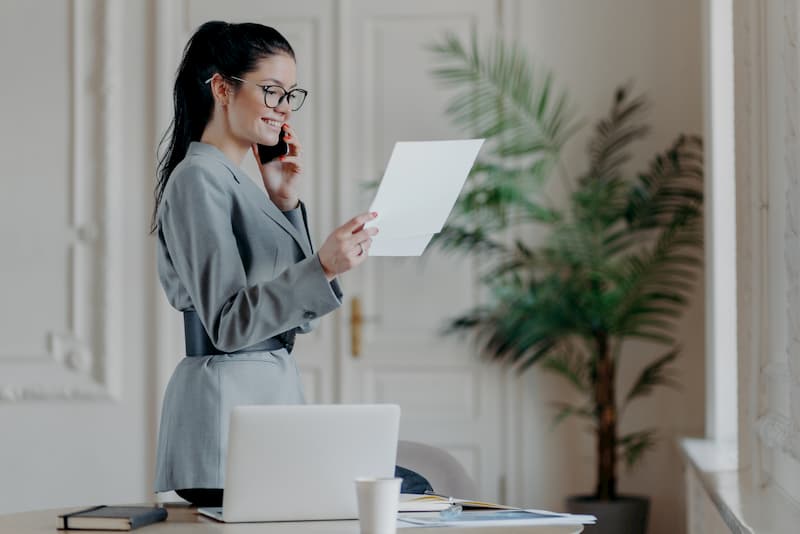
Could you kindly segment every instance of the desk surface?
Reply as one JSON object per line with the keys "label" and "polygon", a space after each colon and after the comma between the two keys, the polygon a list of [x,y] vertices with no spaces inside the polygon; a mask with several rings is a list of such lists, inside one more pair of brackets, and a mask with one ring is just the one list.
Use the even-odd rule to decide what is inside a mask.
{"label": "desk surface", "polygon": [[[196,509],[180,504],[167,504],[168,518],[165,522],[142,527],[133,531],[145,534],[253,534],[257,533],[274,534],[359,534],[358,521],[316,521],[302,522],[223,524],[196,514]],[[81,508],[67,508],[36,511],[5,515],[0,515],[0,533],[31,534],[66,532],[56,530],[58,516]],[[445,529],[447,533],[467,532],[471,534],[487,534],[500,531],[504,534],[577,534],[583,531],[582,526],[569,526],[499,527],[492,528],[478,527]],[[426,534],[434,532],[442,534],[443,530],[439,528],[397,529],[410,534]],[[79,531],[87,533],[103,531]]]}

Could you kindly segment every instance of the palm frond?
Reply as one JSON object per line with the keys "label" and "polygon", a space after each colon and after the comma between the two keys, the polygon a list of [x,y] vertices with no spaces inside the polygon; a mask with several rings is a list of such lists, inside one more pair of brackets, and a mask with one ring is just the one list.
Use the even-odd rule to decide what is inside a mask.
{"label": "palm frond", "polygon": [[543,368],[564,378],[578,391],[583,394],[591,391],[590,377],[588,376],[585,356],[566,343],[564,349],[558,352],[554,352],[542,361]]}
{"label": "palm frond", "polygon": [[642,458],[644,452],[651,449],[655,446],[657,438],[657,432],[652,429],[627,434],[619,440],[618,445],[621,449],[628,469],[633,468],[638,461]]}
{"label": "palm frond", "polygon": [[650,164],[649,173],[640,173],[630,191],[625,217],[629,226],[636,230],[646,229],[698,218],[703,200],[703,165],[702,142],[697,136],[678,136],[672,145],[665,153],[657,155]]}
{"label": "palm frond", "polygon": [[590,160],[589,169],[585,179],[592,180],[608,180],[620,176],[622,166],[632,157],[628,150],[631,143],[645,136],[649,131],[649,127],[640,121],[647,104],[643,97],[639,97],[629,100],[629,88],[619,88],[616,93],[610,113],[608,117],[598,122],[595,128],[595,135],[590,142],[589,147]]}
{"label": "palm frond", "polygon": [[551,428],[555,428],[564,421],[567,417],[574,416],[589,419],[593,419],[594,415],[590,408],[591,407],[580,407],[564,402],[550,402],[552,407],[558,410],[556,414],[555,414],[551,423]]}
{"label": "palm frond", "polygon": [[472,253],[498,253],[502,254],[507,248],[503,243],[492,238],[481,228],[469,229],[451,224],[444,226],[441,232],[433,236],[431,242],[445,251],[459,251],[467,254]]}
{"label": "palm frond", "polygon": [[521,46],[506,46],[499,37],[484,55],[479,52],[476,36],[473,32],[470,48],[465,48],[455,34],[447,34],[442,41],[428,47],[443,63],[431,72],[446,86],[458,89],[447,110],[455,123],[464,126],[475,136],[493,139],[495,153],[502,157],[523,155],[527,157],[538,154],[549,158],[558,152],[575,127],[572,113],[565,96],[553,97],[552,76],[547,73],[537,79]]}
{"label": "palm frond", "polygon": [[678,383],[669,367],[676,359],[681,349],[676,347],[660,357],[643,369],[638,378],[628,393],[625,398],[624,405],[627,405],[633,399],[650,394],[656,386],[680,387]]}
{"label": "palm frond", "polygon": [[695,273],[701,264],[697,252],[691,253],[685,251],[699,248],[701,243],[696,226],[690,221],[684,225],[682,221],[676,221],[662,230],[651,250],[646,250],[626,256],[620,262],[608,275],[613,278],[618,288],[618,297],[610,323],[615,333],[630,333],[635,330],[636,324],[644,320],[663,320],[677,317],[691,295],[693,277],[684,276],[688,272]]}

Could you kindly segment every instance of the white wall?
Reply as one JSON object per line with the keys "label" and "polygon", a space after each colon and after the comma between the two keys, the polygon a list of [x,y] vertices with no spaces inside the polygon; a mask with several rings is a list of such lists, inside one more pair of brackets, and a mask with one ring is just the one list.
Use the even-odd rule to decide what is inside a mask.
{"label": "white wall", "polygon": [[[151,497],[154,395],[149,377],[152,364],[148,308],[154,261],[147,225],[153,171],[150,132],[149,64],[151,57],[146,2],[50,2],[46,11],[38,4],[17,0],[0,5],[0,64],[17,81],[0,87],[0,160],[3,169],[0,184],[0,295],[0,499],[0,513],[35,508],[138,501]],[[77,352],[60,353],[52,340],[76,343]],[[82,350],[92,351],[85,367],[81,360]]]}
{"label": "white wall", "polygon": [[[121,259],[123,287],[115,289],[122,305],[123,338],[120,344],[124,380],[120,400],[111,402],[77,401],[0,402],[0,474],[0,511],[86,503],[140,500],[150,497],[157,409],[162,385],[155,384],[154,334],[154,262],[151,239],[147,235],[154,168],[155,99],[152,90],[155,65],[153,2],[123,2],[121,8],[121,69],[119,134],[125,147],[120,160],[122,240]],[[518,36],[538,65],[549,66],[587,119],[595,120],[607,110],[614,86],[628,79],[651,97],[653,131],[633,165],[640,168],[656,150],[664,149],[679,132],[701,133],[700,4],[690,0],[676,2],[540,0],[498,2],[505,33]],[[508,430],[507,497],[521,504],[562,508],[565,494],[590,492],[594,473],[593,443],[573,422],[551,433],[548,403],[568,389],[554,379],[536,371],[514,382],[507,401],[519,410]],[[652,534],[683,532],[683,492],[674,435],[702,435],[704,406],[703,286],[697,288],[697,297],[681,323],[684,353],[679,364],[684,389],[679,393],[663,391],[631,408],[623,428],[637,429],[655,422],[663,431],[661,443],[634,475],[622,475],[621,491],[653,495]],[[4,175],[0,185],[0,203],[26,213],[25,206],[58,205],[64,182],[66,115],[59,112],[68,102],[42,104],[43,94],[20,82],[3,84],[1,105],[5,119],[0,127]],[[54,2],[50,17],[42,19],[22,0],[0,4],[0,24],[9,43],[27,43],[28,52],[15,54],[22,46],[0,46],[2,64],[30,70],[29,78],[43,85],[54,68],[45,60],[54,49],[64,53],[66,16],[61,2]],[[2,317],[15,319],[17,306],[24,306],[26,324],[36,324],[41,299],[11,306],[4,300]],[[25,231],[0,233],[2,250],[14,254],[34,237]],[[629,382],[646,362],[635,354],[644,347],[630,344],[623,380]],[[32,149],[44,136],[43,131],[56,138],[61,151],[48,160]],[[583,169],[585,136],[577,140],[566,161],[571,173]],[[0,333],[0,385],[4,378],[3,353],[18,324],[6,320]],[[46,230],[56,233],[63,231],[63,215],[47,211]],[[45,126],[19,134],[33,122],[40,123],[47,112]],[[26,38],[36,23],[41,29],[35,40]],[[14,281],[3,261],[2,281]],[[50,273],[58,276],[64,266],[53,263]]]}
{"label": "white wall", "polygon": [[[665,149],[679,133],[703,134],[701,15],[701,3],[691,0],[663,2],[634,0],[528,0],[504,3],[505,31],[518,36],[536,64],[553,69],[556,82],[568,91],[581,116],[592,123],[608,111],[615,86],[632,80],[634,89],[646,93],[651,103],[649,118],[653,129],[647,140],[639,143],[631,169],[644,169],[647,162],[658,151]],[[650,534],[684,532],[684,491],[675,437],[704,435],[704,287],[701,274],[694,298],[681,321],[678,336],[684,349],[676,367],[682,384],[681,391],[659,390],[656,394],[631,406],[622,423],[622,431],[658,427],[661,438],[655,451],[647,455],[638,469],[629,474],[621,467],[620,491],[652,496]],[[549,429],[551,412],[546,402],[560,398],[571,388],[556,378],[535,372],[520,381],[521,420],[520,469],[516,479],[521,503],[559,508],[565,495],[594,491],[594,443],[579,421],[570,423],[552,433]],[[629,343],[622,357],[621,384],[629,384],[655,353],[643,344]],[[588,128],[576,139],[564,161],[572,175],[585,169]]]}

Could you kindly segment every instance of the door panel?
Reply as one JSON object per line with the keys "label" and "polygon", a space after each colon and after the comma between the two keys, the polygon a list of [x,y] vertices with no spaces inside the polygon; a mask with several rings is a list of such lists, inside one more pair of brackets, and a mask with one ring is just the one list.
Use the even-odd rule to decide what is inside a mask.
{"label": "door panel", "polygon": [[[351,402],[396,402],[402,407],[401,438],[441,446],[455,455],[476,480],[483,498],[499,497],[501,434],[499,372],[479,362],[471,344],[439,334],[446,320],[478,303],[475,263],[431,249],[420,258],[372,258],[343,278],[348,301],[343,319],[351,318],[354,298],[363,310],[360,353],[353,355],[351,321],[343,321],[340,339],[342,401]],[[341,154],[340,210],[345,217],[366,210],[375,190],[364,190],[363,183],[380,179],[395,141],[465,138],[443,113],[449,96],[430,75],[434,57],[425,46],[440,41],[448,30],[467,40],[473,28],[481,36],[495,29],[495,3],[482,1],[386,2],[355,1],[343,3],[341,53],[342,115],[347,119],[340,122]]]}

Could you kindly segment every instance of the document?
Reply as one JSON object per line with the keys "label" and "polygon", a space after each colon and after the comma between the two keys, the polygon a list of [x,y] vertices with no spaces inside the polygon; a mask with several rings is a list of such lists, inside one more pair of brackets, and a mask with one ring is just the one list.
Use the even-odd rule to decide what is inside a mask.
{"label": "document", "polygon": [[580,515],[556,513],[542,510],[523,510],[504,510],[484,512],[464,512],[452,515],[444,515],[444,511],[437,515],[430,515],[413,517],[405,515],[398,517],[397,528],[422,527],[473,526],[477,527],[522,525],[563,525],[596,524],[596,517],[592,515]]}
{"label": "document", "polygon": [[445,499],[429,499],[427,495],[400,493],[398,512],[425,512],[446,510],[450,507],[450,503]]}
{"label": "document", "polygon": [[375,197],[369,209],[378,213],[378,217],[367,223],[366,227],[375,226],[379,227],[379,234],[374,238],[369,252],[370,256],[419,256],[435,234],[441,231],[461,191],[485,139],[410,142],[396,142],[385,172]]}

